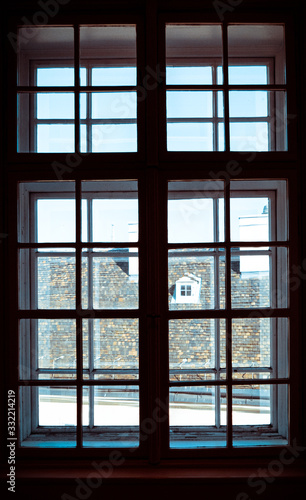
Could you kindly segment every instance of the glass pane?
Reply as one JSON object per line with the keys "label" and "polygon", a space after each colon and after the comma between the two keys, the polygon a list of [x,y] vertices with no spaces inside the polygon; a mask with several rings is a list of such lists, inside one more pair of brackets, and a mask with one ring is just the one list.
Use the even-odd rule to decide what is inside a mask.
{"label": "glass pane", "polygon": [[[21,349],[20,354],[20,379],[63,379],[76,377],[76,324],[75,320],[69,319],[31,319],[31,320],[20,320],[19,337],[20,345]],[[32,347],[37,344],[37,353]]]}
{"label": "glass pane", "polygon": [[244,379],[254,379],[272,377],[272,378],[287,377],[289,372],[288,318],[265,318],[259,317],[257,318],[234,319],[232,323],[232,356],[233,372],[238,377]]}
{"label": "glass pane", "polygon": [[113,118],[118,119],[137,118],[137,96],[136,92],[109,92],[107,93],[94,93],[88,96],[92,98],[92,119],[100,119]]}
{"label": "glass pane", "polygon": [[261,85],[268,84],[269,71],[269,67],[268,63],[264,64],[247,62],[246,64],[239,64],[238,61],[236,65],[230,64],[228,69],[229,75],[229,83],[232,84],[246,85],[248,84],[257,85]]}
{"label": "glass pane", "polygon": [[84,212],[82,219],[82,241],[105,242],[138,242],[138,186],[137,181],[99,181],[95,182],[82,182],[83,211],[85,208],[84,201],[88,204],[87,212],[88,221],[84,216]]}
{"label": "glass pane", "polygon": [[74,86],[74,67],[38,67],[37,70],[37,83],[36,81],[37,86],[50,86],[54,87],[59,86]]}
{"label": "glass pane", "polygon": [[[36,258],[37,274],[37,305],[38,309],[71,309],[75,308],[75,258],[73,249],[69,255],[65,254],[59,255],[54,252],[51,255],[44,251],[42,255],[34,255],[33,258]],[[64,249],[67,253],[70,249]]]}
{"label": "glass pane", "polygon": [[229,114],[230,118],[239,117],[268,117],[268,99],[269,93],[264,91],[229,91]]}
{"label": "glass pane", "polygon": [[38,388],[39,394],[39,426],[76,426],[76,390],[69,388],[45,387]]}
{"label": "glass pane", "polygon": [[224,241],[224,206],[223,202],[224,194],[224,181],[173,181],[168,183],[168,243],[186,243]]}
{"label": "glass pane", "polygon": [[[169,85],[173,84],[180,85],[178,84],[185,85],[191,84],[195,85],[208,84],[212,84],[213,68],[212,66],[190,66],[186,59],[186,66],[181,65],[175,66],[170,63],[167,65],[166,72],[167,84]],[[176,60],[173,60],[172,64],[175,64]],[[179,62],[176,64],[180,64]]]}
{"label": "glass pane", "polygon": [[271,303],[271,292],[272,288],[271,275],[272,257],[271,252],[263,252],[263,249],[258,248],[254,248],[253,251],[237,252],[232,249],[231,264],[231,279],[232,301],[232,307],[235,308],[253,307],[257,308],[266,307],[270,307]]}
{"label": "glass pane", "polygon": [[[258,181],[231,181],[230,215],[231,231],[231,241],[255,241],[286,240],[288,236],[288,206],[287,183],[283,180],[262,180]],[[264,249],[268,250],[268,246]]]}
{"label": "glass pane", "polygon": [[136,25],[110,25],[108,26],[82,26],[80,29],[80,54],[81,64],[85,66],[88,60],[95,61],[91,72],[89,85],[112,86],[130,85],[137,86],[136,58]]}
{"label": "glass pane", "polygon": [[37,241],[39,243],[45,243],[75,242],[75,199],[52,199],[49,198],[45,199],[37,199]]}
{"label": "glass pane", "polygon": [[[54,448],[67,448],[76,446],[76,420],[77,416],[76,393],[76,388],[60,387],[28,387],[20,387],[20,436],[21,446],[25,447]],[[32,405],[35,404],[37,409],[37,417],[30,419],[28,410]],[[50,433],[50,427],[53,429]]]}
{"label": "glass pane", "polygon": [[226,433],[227,401],[226,388],[222,386],[189,386],[184,387],[170,387],[170,394],[169,412],[170,424],[170,448],[184,448],[219,447],[226,446]]}
{"label": "glass pane", "polygon": [[62,253],[56,252],[57,249],[52,248],[42,252],[26,249],[19,250],[19,309],[75,309],[75,257],[74,250],[63,248]]}
{"label": "glass pane", "polygon": [[167,123],[167,151],[213,151],[214,144],[213,143],[213,127],[212,123],[190,123],[186,122],[182,123]]}
{"label": "glass pane", "polygon": [[[221,369],[221,361],[223,361],[222,366],[222,373],[225,373],[224,365],[225,355],[225,343],[220,340],[225,338],[225,320],[215,319],[179,319],[179,320],[169,320],[169,364],[170,372],[169,376],[171,381],[179,381],[183,380],[190,381],[220,379]],[[216,350],[216,345],[220,345],[220,351]]]}
{"label": "glass pane", "polygon": [[225,149],[225,137],[224,122],[218,124],[218,130],[217,128],[218,138],[218,151],[224,151]]}
{"label": "glass pane", "polygon": [[86,120],[87,118],[87,110],[90,109],[90,105],[89,102],[91,98],[91,94],[87,93],[81,93],[80,96],[80,116],[81,120]]}
{"label": "glass pane", "polygon": [[82,254],[83,268],[83,299],[89,308],[100,309],[133,309],[138,308],[138,253],[135,248],[109,249],[94,249],[84,250]]}
{"label": "glass pane", "polygon": [[211,92],[196,91],[192,92],[186,91],[167,91],[167,118],[191,118],[212,117],[213,98],[213,93]]}
{"label": "glass pane", "polygon": [[[272,364],[271,354],[271,345],[272,339],[271,322],[271,318],[247,318],[245,319],[234,319],[232,323],[232,359],[233,369],[235,372],[235,367],[240,368],[261,368],[265,368],[268,373]],[[248,379],[247,375],[244,376]]]}
{"label": "glass pane", "polygon": [[139,445],[139,390],[138,386],[97,386],[93,387],[83,387],[83,445],[89,447],[134,447]]}
{"label": "glass pane", "polygon": [[225,251],[222,249],[178,249],[169,251],[168,270],[168,298],[170,310],[193,309],[217,309],[225,307]]}
{"label": "glass pane", "polygon": [[223,83],[215,81],[215,74],[213,68],[222,63],[222,34],[221,25],[188,24],[184,25],[180,24],[168,24],[166,27],[166,84],[202,84]]}
{"label": "glass pane", "polygon": [[[254,80],[255,71],[250,69],[250,65],[266,65],[268,69],[268,81],[259,83],[272,83],[281,84],[285,83],[285,69],[286,65],[285,56],[285,34],[283,25],[269,24],[256,25],[254,24],[246,24],[242,25],[233,25],[228,27],[228,43],[229,65],[240,65],[240,70],[229,70],[229,84],[238,84],[242,83],[251,84],[257,83],[259,76],[263,77],[263,71],[259,70]],[[242,57],[244,59],[242,67],[241,62]],[[257,58],[261,59],[260,63]]]}
{"label": "glass pane", "polygon": [[137,152],[137,124],[115,124],[111,123],[105,125],[101,124],[92,126],[92,136],[90,142],[92,146],[92,152],[112,153],[113,152]]}
{"label": "glass pane", "polygon": [[[233,386],[233,445],[239,447],[284,445],[288,444],[288,387],[286,384],[266,385],[255,384],[257,385]],[[278,422],[272,420],[274,415],[279,414]]]}
{"label": "glass pane", "polygon": [[241,193],[241,197],[238,195],[233,193],[230,202],[231,224],[231,241],[269,241],[271,238],[270,234],[272,221],[271,218],[271,199],[266,196],[258,197],[254,192],[254,196]]}
{"label": "glass pane", "polygon": [[91,151],[91,143],[88,144],[88,139],[89,137],[87,133],[87,128],[89,128],[85,125],[81,125],[80,128],[80,151],[84,153]]}
{"label": "glass pane", "polygon": [[286,248],[272,248],[268,249],[258,248],[250,248],[243,250],[241,247],[241,251],[236,250],[232,250],[231,266],[232,308],[273,307],[288,307],[288,257]]}
{"label": "glass pane", "polygon": [[37,147],[32,151],[39,153],[46,153],[61,152],[66,153],[74,151],[74,125],[48,124],[38,124],[37,127]]}
{"label": "glass pane", "polygon": [[40,93],[36,95],[36,104],[37,108],[36,115],[37,119],[74,119],[74,93]]}
{"label": "glass pane", "polygon": [[[41,61],[43,53],[56,67],[55,60],[62,60],[64,53],[67,66],[73,66],[74,54],[74,31],[72,27],[60,27],[38,26],[31,25],[31,27],[26,26],[18,29],[17,43],[18,63],[18,84],[24,86],[28,85],[65,86],[74,84],[73,77],[73,68],[40,68],[38,65]],[[30,30],[31,36],[28,35]],[[37,72],[37,81],[36,78],[36,70]],[[29,64],[29,59],[32,64]],[[44,15],[48,18],[47,14]]]}
{"label": "glass pane", "polygon": [[20,182],[18,186],[18,241],[24,243],[34,242],[43,243],[52,243],[75,242],[75,203],[74,196],[75,186],[74,182],[65,182],[52,182]]}
{"label": "glass pane", "polygon": [[138,354],[138,319],[129,319],[109,318],[103,319],[83,320],[83,371],[84,377],[109,380],[116,379],[124,379],[129,380],[138,378],[138,367],[139,363]]}
{"label": "glass pane", "polygon": [[271,392],[272,386],[268,385],[263,385],[256,384],[250,385],[233,386],[233,413],[232,411],[233,425],[236,426],[240,425],[247,426],[255,426],[270,425],[272,422],[271,418],[272,418],[271,412],[272,396]]}
{"label": "glass pane", "polygon": [[[130,67],[96,67],[92,68],[92,86],[118,86],[131,85],[136,86],[137,76],[136,69],[135,65]],[[136,49],[135,51],[135,58],[136,56]]]}
{"label": "glass pane", "polygon": [[268,122],[249,122],[241,121],[236,123],[230,122],[230,151],[267,151],[271,150],[269,143],[269,137]]}

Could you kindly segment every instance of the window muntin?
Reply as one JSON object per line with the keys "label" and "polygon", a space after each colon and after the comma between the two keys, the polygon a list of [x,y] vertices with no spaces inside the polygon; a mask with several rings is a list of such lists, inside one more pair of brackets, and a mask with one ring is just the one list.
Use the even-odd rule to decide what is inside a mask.
{"label": "window muntin", "polygon": [[[19,31],[21,40],[18,55],[19,64],[18,123],[18,152],[73,152],[77,150],[84,152],[137,152],[137,106],[136,25],[125,26],[81,26],[77,32],[70,28],[47,28],[43,33],[41,28],[35,28],[37,35],[29,45],[22,43],[22,27]],[[79,32],[80,41],[80,84],[84,92],[80,93],[78,82],[75,78],[74,44]],[[40,87],[49,87],[50,91],[39,92]],[[97,92],[86,91],[93,86],[97,87]],[[59,41],[63,41],[63,47],[56,49]],[[67,93],[60,91],[66,87]],[[38,43],[42,43],[42,52]],[[58,39],[55,44],[56,35]]]}
{"label": "window muntin", "polygon": [[[280,25],[239,25],[229,26],[197,24],[184,25],[166,24],[166,117],[167,151],[287,151],[284,27]],[[224,67],[224,46],[221,39],[228,38],[227,67]],[[225,144],[226,132],[227,127],[229,144]],[[226,81],[222,72],[226,72]],[[224,106],[230,106],[224,112]],[[220,92],[215,91],[220,85]],[[268,84],[270,89],[264,89]],[[224,93],[228,94],[225,100]]]}
{"label": "window muntin", "polygon": [[[224,182],[218,181],[172,181],[168,183],[168,233],[169,343],[170,427],[170,448],[193,448],[222,447],[230,443],[236,446],[270,445],[274,443],[285,444],[288,439],[288,387],[289,365],[288,355],[289,321],[287,317],[277,317],[277,309],[288,308],[288,264],[286,198],[286,181],[231,181],[229,190],[223,191]],[[201,282],[200,302],[186,303],[173,300],[173,281],[178,283],[186,277],[196,275]],[[172,205],[177,199],[184,201],[175,221]],[[220,229],[218,204],[228,230],[224,235]],[[197,237],[197,247],[193,249],[188,237],[191,227]],[[186,227],[178,222],[189,216],[189,222]],[[198,200],[205,200],[206,216],[199,216],[205,208]],[[216,247],[221,232],[223,241],[222,246]],[[175,239],[172,235],[176,232],[180,235]],[[205,310],[214,312],[208,316]]]}

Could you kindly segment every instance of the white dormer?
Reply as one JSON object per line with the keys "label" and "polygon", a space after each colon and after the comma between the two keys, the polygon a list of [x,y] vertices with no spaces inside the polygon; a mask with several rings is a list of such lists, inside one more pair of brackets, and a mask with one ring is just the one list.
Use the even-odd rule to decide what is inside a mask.
{"label": "white dormer", "polygon": [[200,299],[201,279],[190,273],[186,273],[184,276],[176,281],[173,297],[171,303],[199,303]]}

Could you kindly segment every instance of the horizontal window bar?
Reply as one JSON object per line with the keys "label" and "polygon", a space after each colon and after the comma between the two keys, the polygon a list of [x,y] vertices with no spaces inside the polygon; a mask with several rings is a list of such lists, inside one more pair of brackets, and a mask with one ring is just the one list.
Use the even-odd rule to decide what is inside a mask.
{"label": "horizontal window bar", "polygon": [[[205,248],[214,248],[218,247],[223,249],[227,247],[237,249],[238,251],[237,247],[248,247],[246,248],[255,247],[261,247],[268,248],[266,247],[289,246],[289,241],[280,240],[278,241],[272,240],[274,241],[265,240],[267,241],[235,241],[227,242],[223,241],[196,243],[168,243],[167,247],[170,251],[172,249]],[[66,244],[66,246],[71,246],[71,244]]]}
{"label": "horizontal window bar", "polygon": [[116,91],[117,92],[137,91],[138,87],[136,86],[130,86],[125,86],[83,86],[76,87],[78,86],[49,86],[51,87],[45,86],[24,86],[16,87],[16,92],[21,93],[50,93],[51,90],[53,94],[54,93],[65,92],[65,93],[70,92],[80,93],[87,92],[100,92],[107,93]]}
{"label": "horizontal window bar", "polygon": [[126,319],[139,317],[139,311],[134,309],[102,309],[104,310],[86,309],[71,310],[63,309],[41,309],[37,310],[20,310],[16,313],[19,319],[72,319],[81,318],[87,319],[94,318],[126,318]]}
{"label": "horizontal window bar", "polygon": [[120,385],[127,386],[139,386],[139,380],[129,379],[128,380],[124,379],[107,380],[95,379],[97,380],[90,379],[74,380],[74,381],[63,379],[33,380],[25,379],[18,382],[19,386],[35,387],[44,386],[63,386],[68,387],[89,386],[116,386]]}
{"label": "horizontal window bar", "polygon": [[[116,374],[120,373],[125,374],[131,374],[138,373],[138,370],[134,369],[125,369],[119,368],[117,369],[83,369],[83,373],[90,374],[105,374],[103,373],[110,374]],[[64,373],[62,374],[69,373],[75,373],[78,371],[75,369],[52,369],[40,368],[35,370],[35,373],[42,374],[53,374]]]}
{"label": "horizontal window bar", "polygon": [[48,243],[17,243],[18,248],[32,248],[36,249],[43,248],[79,248],[77,247],[86,248],[116,248],[131,247],[136,248],[139,246],[138,242],[126,242],[105,242],[101,243],[97,242],[96,243],[92,242],[80,242],[58,243],[54,242]]}
{"label": "horizontal window bar", "polygon": [[186,319],[201,318],[205,319],[212,318],[228,319],[233,318],[249,318],[251,313],[254,318],[284,317],[288,317],[291,309],[285,309],[257,308],[247,309],[235,309],[231,310],[227,309],[217,310],[212,309],[200,310],[175,310],[168,311],[168,319]]}
{"label": "horizontal window bar", "polygon": [[[107,119],[99,118],[89,118],[87,119],[81,119],[80,122],[82,124],[92,125],[101,124],[137,124],[137,118],[111,118]],[[43,119],[41,118],[37,119],[37,118],[33,120],[34,124],[70,124],[74,124],[75,120],[73,119],[68,119],[52,118],[54,119],[47,118]]]}
{"label": "horizontal window bar", "polygon": [[232,90],[262,90],[266,91],[277,90],[286,90],[287,88],[285,84],[281,85],[262,84],[238,85],[240,84],[232,85],[227,85],[223,84],[217,85],[211,85],[207,84],[203,85],[191,85],[193,84],[185,85],[175,85],[166,85],[166,90],[183,90],[181,91],[188,90],[217,90],[221,91],[225,89]]}
{"label": "horizontal window bar", "polygon": [[216,380],[207,380],[185,381],[187,380],[181,381],[174,381],[168,382],[168,387],[174,387],[205,386],[223,386],[232,387],[244,385],[248,386],[253,385],[286,385],[290,382],[290,378],[281,378],[277,379],[258,379],[254,380],[246,379],[235,379],[233,382],[228,379]]}

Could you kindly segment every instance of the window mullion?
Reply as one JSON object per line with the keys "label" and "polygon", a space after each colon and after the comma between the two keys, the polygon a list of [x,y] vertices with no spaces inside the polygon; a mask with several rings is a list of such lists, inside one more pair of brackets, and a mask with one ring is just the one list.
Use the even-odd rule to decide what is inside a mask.
{"label": "window mullion", "polygon": [[230,141],[229,118],[229,102],[228,79],[228,41],[227,24],[223,23],[222,27],[223,39],[223,76],[224,98],[224,116],[225,138],[225,151],[230,151]]}
{"label": "window mullion", "polygon": [[75,152],[80,152],[80,92],[80,41],[79,26],[75,24],[74,29],[74,67],[75,75],[74,73],[75,93],[74,97],[75,99],[75,117],[74,115],[75,123],[75,128],[74,132],[75,142]]}
{"label": "window mullion", "polygon": [[[219,250],[217,247],[214,256],[214,306],[217,311],[220,307],[220,288],[219,271],[220,273],[219,264]],[[220,320],[216,318],[214,322],[215,328],[215,358],[216,380],[220,380]],[[221,425],[221,398],[220,400],[221,393],[220,386],[215,386],[215,424],[218,430]],[[217,244],[219,233],[219,202],[218,198],[213,199],[214,240]],[[214,106],[215,104],[215,98],[214,100]]]}
{"label": "window mullion", "polygon": [[[82,318],[80,314],[78,314],[76,320],[76,337],[77,359],[77,447],[82,447],[82,395],[83,387],[82,383],[83,373],[83,361]],[[76,197],[76,281],[76,310],[80,312],[82,304],[81,299],[82,298],[81,289],[82,284],[81,279],[81,260],[82,256],[81,237],[81,181],[77,180],[75,185],[76,189],[75,193]]]}
{"label": "window mullion", "polygon": [[[218,151],[218,132],[219,132],[218,128],[219,122],[220,121],[215,118],[218,118],[218,93],[215,91],[212,92],[213,106],[213,151]],[[217,76],[216,78],[217,72],[217,67],[213,63],[212,68],[212,81],[213,85],[216,85],[217,81]]]}
{"label": "window mullion", "polygon": [[[227,379],[228,383],[227,388],[227,444],[228,448],[232,448],[232,442],[233,438],[232,433],[232,320],[229,313],[226,319],[226,361]],[[225,237],[226,257],[226,277],[225,281],[226,289],[225,293],[226,297],[226,309],[230,314],[231,308],[231,257],[230,234],[230,180],[225,183]]]}
{"label": "window mullion", "polygon": [[[88,354],[89,372],[89,376],[90,380],[94,379],[94,338],[93,340],[94,330],[93,319],[89,317],[88,324]],[[88,298],[88,309],[93,311],[93,249],[89,247],[88,252],[88,263],[87,276]],[[89,242],[93,242],[93,233],[92,235],[93,227],[92,214],[93,204],[93,200],[91,199],[87,201],[87,230],[88,236],[87,238]],[[93,428],[94,424],[94,386],[89,386],[89,428]]]}

